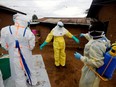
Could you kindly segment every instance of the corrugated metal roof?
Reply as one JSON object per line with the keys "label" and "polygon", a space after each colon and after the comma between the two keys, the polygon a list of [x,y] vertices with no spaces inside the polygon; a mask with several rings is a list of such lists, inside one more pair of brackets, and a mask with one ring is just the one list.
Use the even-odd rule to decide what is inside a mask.
{"label": "corrugated metal roof", "polygon": [[0,9],[3,10],[9,11],[15,13],[20,13],[26,15],[26,13],[21,12],[10,8],[0,4]]}
{"label": "corrugated metal roof", "polygon": [[47,17],[43,18],[37,20],[41,23],[50,23],[55,24],[59,21],[61,21],[65,24],[78,24],[85,25],[89,25],[91,20],[90,18],[54,18],[50,17]]}

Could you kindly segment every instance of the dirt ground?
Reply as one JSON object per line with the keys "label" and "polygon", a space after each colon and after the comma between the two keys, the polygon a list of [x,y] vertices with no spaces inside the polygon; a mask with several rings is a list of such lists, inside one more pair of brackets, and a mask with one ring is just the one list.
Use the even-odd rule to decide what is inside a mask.
{"label": "dirt ground", "polygon": [[[33,54],[41,54],[43,58],[46,68],[49,78],[51,85],[51,87],[78,87],[80,77],[81,73],[81,69],[83,65],[84,64],[80,61],[74,58],[74,52],[77,51],[81,53],[84,51],[80,49],[80,50],[76,48],[73,48],[69,47],[71,48],[66,47],[66,55],[67,55],[66,59],[67,57],[66,62],[66,68],[61,68],[63,67],[57,68],[55,67],[54,62],[53,51],[53,47],[48,45],[44,47],[42,51],[39,50],[39,46],[37,43],[36,46],[33,51]],[[106,82],[102,81],[100,83],[100,87],[116,87],[116,72],[115,72],[112,79]]]}
{"label": "dirt ground", "polygon": [[[67,57],[66,62],[66,68],[61,68],[63,67],[57,68],[55,67],[54,62],[53,51],[53,47],[50,45],[46,45],[41,52],[39,49],[39,45],[37,42],[36,45],[33,51],[33,54],[41,54],[43,58],[45,65],[45,67],[47,71],[51,85],[51,87],[78,87],[80,77],[81,73],[81,69],[83,65],[84,64],[80,61],[74,58],[74,52],[76,51],[82,53],[83,51],[81,48],[80,50],[76,48],[71,47],[73,48],[66,47],[66,55],[67,55],[66,59]],[[115,72],[112,79],[106,82],[102,81],[100,83],[100,87],[116,87],[116,70]],[[6,53],[8,52],[6,52],[2,50],[2,52]]]}

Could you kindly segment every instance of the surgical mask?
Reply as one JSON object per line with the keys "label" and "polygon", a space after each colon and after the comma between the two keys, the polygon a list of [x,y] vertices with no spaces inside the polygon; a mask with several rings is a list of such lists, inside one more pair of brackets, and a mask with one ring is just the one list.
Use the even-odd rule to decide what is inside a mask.
{"label": "surgical mask", "polygon": [[99,38],[103,36],[104,34],[104,32],[102,31],[91,31],[87,32],[90,33],[88,34],[94,38]]}

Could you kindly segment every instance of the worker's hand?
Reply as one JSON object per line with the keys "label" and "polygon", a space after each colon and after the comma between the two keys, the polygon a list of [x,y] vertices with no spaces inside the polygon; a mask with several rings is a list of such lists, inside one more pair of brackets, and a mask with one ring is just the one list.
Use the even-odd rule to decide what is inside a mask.
{"label": "worker's hand", "polygon": [[76,52],[74,54],[75,58],[80,60],[82,56],[80,53]]}
{"label": "worker's hand", "polygon": [[72,36],[72,39],[77,43],[79,43],[79,39],[74,36]]}
{"label": "worker's hand", "polygon": [[84,37],[84,34],[82,33],[78,36],[80,37]]}
{"label": "worker's hand", "polygon": [[40,48],[41,51],[43,49],[43,45],[41,45]]}
{"label": "worker's hand", "polygon": [[41,45],[40,46],[40,50],[42,50],[44,46],[48,44],[49,43],[45,42]]}

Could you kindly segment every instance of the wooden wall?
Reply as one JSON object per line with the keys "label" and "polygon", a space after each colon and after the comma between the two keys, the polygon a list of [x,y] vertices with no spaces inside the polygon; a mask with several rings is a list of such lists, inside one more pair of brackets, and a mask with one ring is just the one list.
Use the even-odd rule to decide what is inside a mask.
{"label": "wooden wall", "polygon": [[13,13],[11,13],[6,11],[2,12],[4,11],[0,11],[0,29],[6,26],[14,24],[13,23],[13,22],[12,18],[13,20],[12,16],[13,18]]}
{"label": "wooden wall", "polygon": [[[80,33],[84,33],[88,32],[88,28],[87,30],[88,26],[78,25],[73,25],[69,24],[71,25],[65,25],[65,28],[68,30],[75,36],[80,40],[80,44],[78,44],[72,39],[65,36],[64,37],[66,42],[66,46],[69,47],[73,47],[84,48],[84,46],[87,42],[88,41],[84,38],[81,38],[79,37]],[[31,26],[31,29],[37,29],[37,31],[38,31],[40,35],[40,39],[39,40],[40,44],[44,42],[48,34],[56,25],[52,24],[39,24],[35,26]],[[52,45],[53,43],[52,44],[53,40],[47,45]]]}
{"label": "wooden wall", "polygon": [[111,44],[112,43],[116,41],[116,4],[107,4],[109,5],[104,5],[100,11],[99,14],[99,19],[102,21],[109,21],[109,23],[106,36],[109,37],[107,38],[111,40]]}
{"label": "wooden wall", "polygon": [[[12,16],[13,18],[13,13],[12,13],[8,11],[0,10],[0,30],[4,27],[9,26],[7,25],[12,25],[13,23]],[[8,52],[0,47],[0,56],[2,56],[2,54],[8,54]]]}

